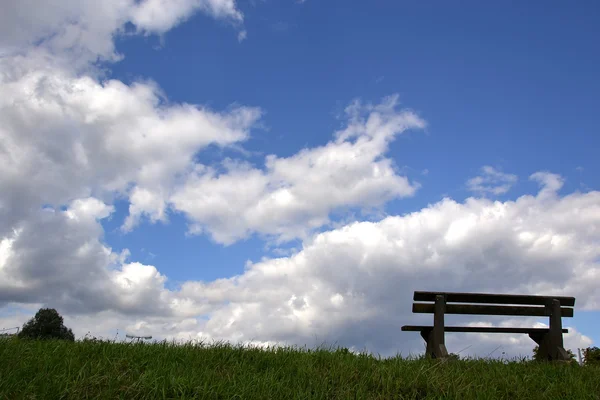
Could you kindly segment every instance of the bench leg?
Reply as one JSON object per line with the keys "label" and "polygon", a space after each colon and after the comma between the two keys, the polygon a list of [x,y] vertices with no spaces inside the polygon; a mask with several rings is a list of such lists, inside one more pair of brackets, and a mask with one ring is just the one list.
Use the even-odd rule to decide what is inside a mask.
{"label": "bench leg", "polygon": [[550,356],[552,360],[568,361],[570,359],[565,349],[564,348],[562,332],[562,314],[559,300],[554,299],[552,303],[552,309],[549,322],[550,328],[549,337],[550,335]]}
{"label": "bench leg", "polygon": [[440,343],[436,340],[436,336],[434,333],[434,328],[423,330],[420,333],[427,345],[426,350],[426,357],[435,358],[444,358],[448,356],[448,353],[444,343]]}
{"label": "bench leg", "polygon": [[433,358],[444,358],[449,355],[445,346],[444,327],[445,297],[441,295],[436,296],[434,319],[434,324],[433,328],[421,331],[421,335],[427,343],[426,356]]}
{"label": "bench leg", "polygon": [[539,346],[538,351],[541,357],[542,357],[548,361],[558,360],[563,361],[568,361],[570,358],[563,345],[561,313],[560,304],[558,300],[554,300],[551,306],[550,323],[550,330],[546,333],[528,334]]}

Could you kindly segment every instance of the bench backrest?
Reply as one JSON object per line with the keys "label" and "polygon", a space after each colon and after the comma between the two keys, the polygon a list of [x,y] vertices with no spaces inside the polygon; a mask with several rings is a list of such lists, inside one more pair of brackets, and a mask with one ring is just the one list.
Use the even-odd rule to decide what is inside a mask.
{"label": "bench backrest", "polygon": [[[445,302],[445,314],[497,315],[524,316],[550,316],[553,299],[561,303],[561,317],[573,317],[574,313],[573,309],[575,302],[575,297],[555,296],[546,296],[499,294],[473,293],[441,292],[414,291],[413,313],[435,313],[435,300],[438,295],[444,296]],[[454,303],[476,303],[474,304],[452,304]]]}

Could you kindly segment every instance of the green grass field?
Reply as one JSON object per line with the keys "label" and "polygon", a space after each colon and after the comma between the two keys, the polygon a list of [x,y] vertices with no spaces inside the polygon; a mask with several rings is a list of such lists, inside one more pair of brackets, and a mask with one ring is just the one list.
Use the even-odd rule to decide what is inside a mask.
{"label": "green grass field", "polygon": [[168,343],[146,344],[115,343],[106,341],[30,341],[11,338],[0,340],[0,399],[319,399],[600,399],[600,368],[565,364],[471,360],[440,361],[423,359],[380,359],[370,356],[323,349],[307,350],[290,348],[274,350],[252,349],[227,345],[177,345]]}

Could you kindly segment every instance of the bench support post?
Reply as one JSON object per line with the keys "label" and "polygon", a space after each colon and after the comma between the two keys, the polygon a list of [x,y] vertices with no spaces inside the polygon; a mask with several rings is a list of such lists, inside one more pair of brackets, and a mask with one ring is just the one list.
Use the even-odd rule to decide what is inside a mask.
{"label": "bench support post", "polygon": [[531,334],[528,335],[538,344],[538,354],[548,361],[558,360],[563,361],[569,361],[570,357],[564,348],[563,341],[562,330],[561,309],[559,300],[553,299],[551,304],[548,305],[550,315],[549,326],[549,330],[547,333]]}
{"label": "bench support post", "polygon": [[444,358],[449,355],[445,346],[444,323],[445,303],[445,299],[443,295],[436,296],[434,318],[434,328],[421,331],[421,335],[427,344],[426,351],[426,356],[433,358]]}
{"label": "bench support post", "polygon": [[550,318],[549,323],[550,349],[550,360],[555,360],[568,361],[569,357],[565,349],[564,350],[562,331],[562,316],[561,312],[560,301],[554,298],[552,301]]}

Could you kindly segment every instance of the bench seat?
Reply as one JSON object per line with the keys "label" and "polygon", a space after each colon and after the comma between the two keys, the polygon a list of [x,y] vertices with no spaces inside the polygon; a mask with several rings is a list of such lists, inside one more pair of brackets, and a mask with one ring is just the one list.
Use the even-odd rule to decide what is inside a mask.
{"label": "bench seat", "polygon": [[[443,331],[450,332],[484,333],[511,333],[528,334],[545,333],[549,332],[549,328],[523,328],[501,327],[469,327],[449,326],[445,326]],[[404,325],[401,329],[403,331],[415,331],[419,332],[433,329],[433,326]],[[562,333],[568,333],[568,329],[562,329]]]}

